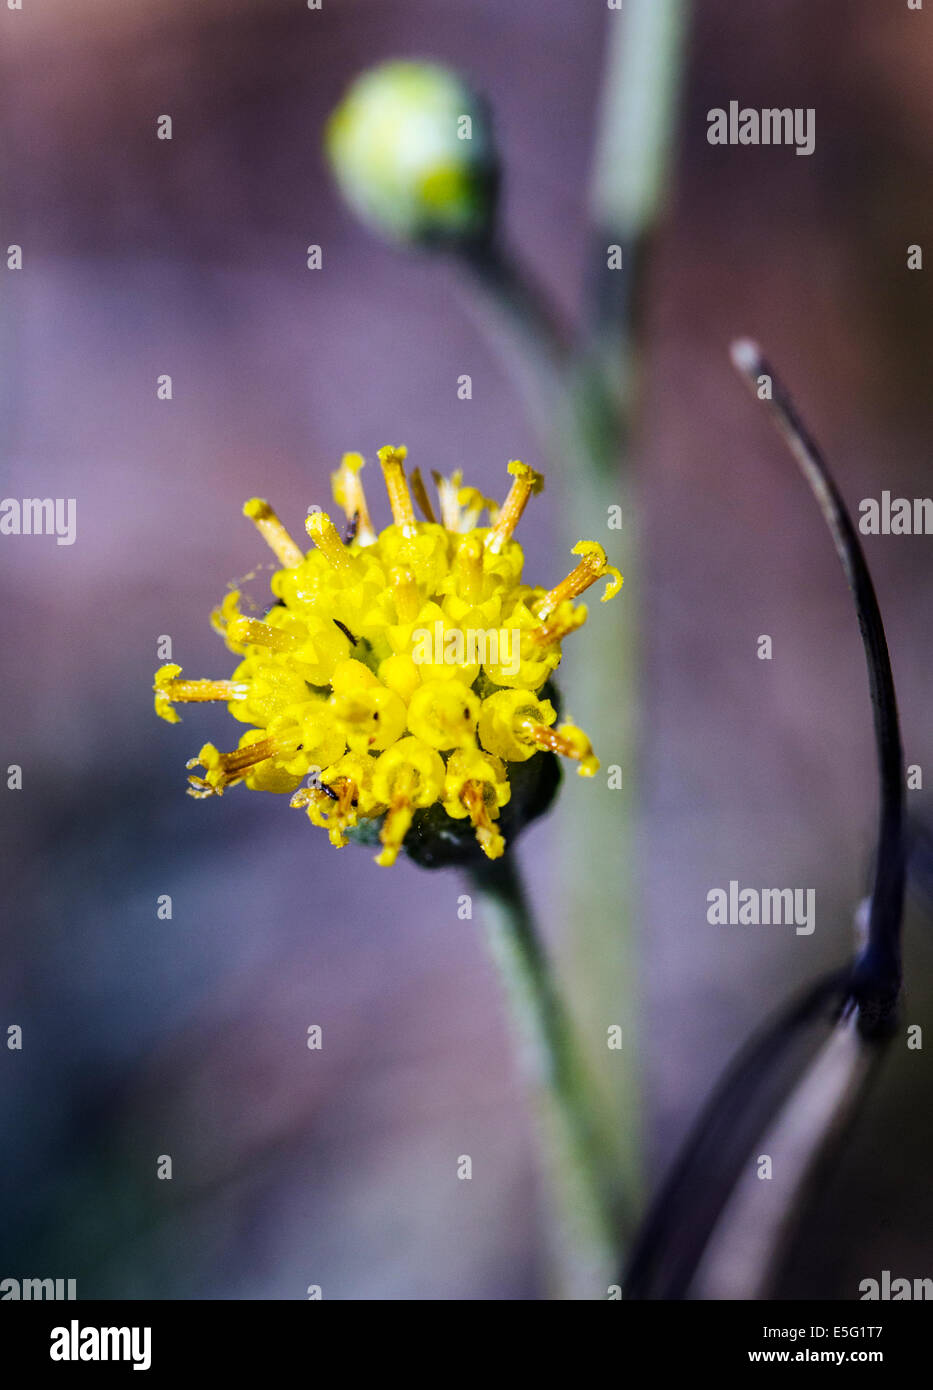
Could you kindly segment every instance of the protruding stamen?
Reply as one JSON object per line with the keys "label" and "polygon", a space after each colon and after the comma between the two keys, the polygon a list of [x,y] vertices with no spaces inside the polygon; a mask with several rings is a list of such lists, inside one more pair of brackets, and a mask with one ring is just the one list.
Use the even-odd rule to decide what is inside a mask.
{"label": "protruding stamen", "polygon": [[227,753],[221,753],[211,744],[204,745],[197,757],[188,761],[186,766],[189,771],[198,766],[203,766],[207,777],[189,776],[189,794],[199,799],[213,795],[221,795],[226,787],[240,781],[247,770],[289,747],[295,747],[273,737],[268,737]]}
{"label": "protruding stamen", "polygon": [[562,725],[557,731],[528,719],[516,722],[516,729],[521,731],[539,748],[581,763],[580,775],[591,776],[599,769],[599,762],[593,753],[592,746],[583,731],[572,725]]}
{"label": "protruding stamen", "polygon": [[226,638],[236,646],[258,645],[277,651],[291,651],[301,645],[300,640],[294,635],[264,622],[241,616],[232,619],[228,624],[226,630]]}
{"label": "protruding stamen", "polygon": [[343,454],[339,470],[332,474],[332,486],[335,499],[351,521],[356,518],[355,541],[362,546],[368,546],[376,541],[377,535],[370,519],[360,472],[364,465],[364,459],[357,451]]}
{"label": "protruding stamen", "polygon": [[410,768],[402,767],[395,777],[392,792],[392,797],[380,836],[384,848],[374,862],[385,868],[394,864],[412,822],[414,811],[413,796],[416,780],[416,773]]}
{"label": "protruding stamen", "polygon": [[155,707],[158,714],[169,722],[180,722],[172,706],[178,702],[239,701],[245,699],[249,692],[249,683],[209,679],[180,680],[181,668],[177,666],[164,666],[157,672],[153,688],[156,695]]}
{"label": "protruding stamen", "polygon": [[528,630],[527,634],[529,641],[537,646],[546,647],[561,641],[571,633],[583,625],[586,619],[585,609],[579,608],[574,610],[564,618],[554,618],[538,627]]}
{"label": "protruding stamen", "polygon": [[251,519],[284,568],[293,568],[304,562],[304,554],[293,540],[275,512],[265,500],[258,498],[253,498],[246,502],[243,509],[244,515]]}
{"label": "protruding stamen", "polygon": [[468,812],[476,833],[477,840],[486,855],[491,859],[501,857],[505,848],[505,840],[492,821],[484,795],[483,783],[475,780],[471,780],[465,783],[461,793],[461,799]]}
{"label": "protruding stamen", "polygon": [[347,548],[344,544],[331,519],[326,513],[315,511],[308,515],[305,523],[308,534],[314,543],[335,570],[349,575],[355,572],[353,560]]}
{"label": "protruding stamen", "polygon": [[432,524],[436,524],[436,517],[421,474],[417,467],[411,471],[410,484],[412,493],[426,520]]}
{"label": "protruding stamen", "polygon": [[486,539],[486,546],[494,554],[499,553],[505,544],[512,536],[528,501],[532,495],[540,492],[543,487],[543,477],[518,459],[508,463],[508,471],[515,478],[495,524]]}
{"label": "protruding stamen", "polygon": [[246,746],[219,756],[226,776],[235,775],[270,757],[282,746],[279,740],[269,737],[262,740],[258,740]]}
{"label": "protruding stamen", "polygon": [[231,701],[245,699],[249,691],[248,683],[229,680],[191,679],[193,680],[175,680],[165,690],[172,702],[188,702]]}
{"label": "protruding stamen", "polygon": [[581,561],[570,574],[540,600],[535,611],[540,618],[544,619],[562,602],[576,598],[599,579],[604,577],[611,579],[600,601],[605,602],[618,592],[623,582],[622,576],[616,567],[608,564],[602,546],[595,542],[583,541],[576,544],[571,553],[582,556]]}
{"label": "protruding stamen", "polygon": [[462,472],[458,469],[450,478],[446,478],[436,471],[432,471],[432,476],[438,492],[442,523],[447,530],[456,533],[460,530],[460,509],[458,498],[462,482]]}
{"label": "protruding stamen", "polygon": [[406,536],[417,534],[417,525],[412,501],[404,471],[404,462],[407,456],[407,448],[403,446],[385,446],[379,449],[378,454],[383,471],[394,522]]}
{"label": "protruding stamen", "polygon": [[394,864],[413,819],[413,809],[410,803],[400,799],[391,806],[386,816],[380,838],[384,847],[374,862],[383,867],[389,867]]}

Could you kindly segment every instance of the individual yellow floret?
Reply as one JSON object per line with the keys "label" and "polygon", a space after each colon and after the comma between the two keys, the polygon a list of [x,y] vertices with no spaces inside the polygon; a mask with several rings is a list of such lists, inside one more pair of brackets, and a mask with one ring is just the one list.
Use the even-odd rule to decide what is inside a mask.
{"label": "individual yellow floret", "polygon": [[455,679],[426,681],[415,691],[408,707],[408,727],[411,732],[434,748],[443,751],[472,745],[480,708],[480,701],[470,687]]}
{"label": "individual yellow floret", "polygon": [[469,818],[475,829],[477,841],[486,856],[492,860],[502,856],[506,842],[493,823],[499,816],[499,808],[510,800],[511,790],[504,765],[498,758],[473,748],[455,751],[448,760],[445,781],[444,808],[453,819]]}
{"label": "individual yellow floret", "polygon": [[384,867],[394,863],[411,823],[415,809],[430,806],[440,798],[444,786],[445,766],[438,752],[416,737],[409,735],[385,751],[378,760],[373,775],[373,790],[379,801],[386,804],[388,809],[380,838],[384,847],[376,862]]}

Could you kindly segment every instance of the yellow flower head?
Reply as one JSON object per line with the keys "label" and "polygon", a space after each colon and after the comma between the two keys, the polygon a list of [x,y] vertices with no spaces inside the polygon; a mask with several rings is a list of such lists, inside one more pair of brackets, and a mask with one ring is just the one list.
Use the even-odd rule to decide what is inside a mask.
{"label": "yellow flower head", "polygon": [[361,455],[348,453],[333,476],[334,496],[348,517],[345,537],[327,514],[312,509],[305,524],[313,545],[305,555],[265,500],[254,498],[243,507],[282,565],[271,577],[274,604],[261,619],[242,613],[235,589],[213,615],[214,626],[241,660],[228,680],[186,680],[177,664],[160,667],[154,682],[156,714],[177,723],[176,703],[223,700],[234,718],[250,726],[231,753],[206,744],[190,763],[190,795],[209,798],[242,781],[252,789],[283,792],[340,848],[351,838],[382,845],[376,862],[390,866],[402,849],[428,866],[465,861],[480,851],[492,860],[503,854],[507,839],[547,807],[556,785],[555,754],[576,762],[580,775],[591,776],[599,766],[587,736],[571,722],[559,724],[551,676],[560,662],[562,641],[586,620],[586,607],[575,602],[586,589],[605,577],[604,601],[618,591],[623,579],[594,541],[573,547],[580,563],[553,588],[531,587],[522,580],[523,552],[513,533],[529,500],[544,484],[539,474],[519,461],[509,463],[512,485],[501,507],[455,477],[436,478],[439,522],[419,472],[406,477],[406,448],[388,446],[378,451],[394,522],[377,534],[363,493]]}

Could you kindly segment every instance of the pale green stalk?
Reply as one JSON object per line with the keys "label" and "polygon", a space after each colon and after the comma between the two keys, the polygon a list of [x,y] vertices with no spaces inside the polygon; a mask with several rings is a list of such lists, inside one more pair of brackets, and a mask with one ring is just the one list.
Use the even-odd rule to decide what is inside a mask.
{"label": "pale green stalk", "polygon": [[607,1274],[618,1254],[618,1229],[628,1218],[612,1132],[612,1119],[605,1098],[598,1095],[534,923],[512,851],[502,858],[472,871],[472,882],[481,899],[487,940],[505,992],[526,1076],[531,1083],[536,1117],[542,1134],[545,1174],[553,1219],[549,1232],[554,1248],[555,1293],[565,1298],[594,1299],[605,1297]]}
{"label": "pale green stalk", "polygon": [[[604,765],[595,783],[566,786],[558,804],[562,912],[570,1002],[589,1026],[581,1036],[582,1062],[611,1095],[610,1119],[614,1127],[613,1183],[598,1173],[603,1209],[618,1212],[614,1257],[602,1273],[617,1267],[641,1189],[639,1084],[636,1047],[637,987],[632,938],[636,896],[634,807],[637,789],[639,559],[637,549],[637,504],[628,454],[637,402],[638,309],[647,253],[662,206],[682,59],[687,0],[629,0],[623,10],[608,12],[609,44],[591,203],[590,308],[581,345],[572,355],[541,304],[519,288],[524,280],[499,259],[495,272],[476,262],[486,300],[494,304],[494,336],[521,359],[520,386],[541,434],[553,452],[550,475],[569,504],[561,508],[568,550],[580,538],[599,538],[626,578],[622,593],[572,638],[572,656],[558,673],[567,713],[589,733]],[[622,530],[608,528],[609,508],[621,508]],[[610,247],[619,247],[622,269],[609,269]],[[621,1028],[622,1046],[609,1048],[609,1028]],[[618,767],[619,788],[608,786],[609,769]],[[617,1185],[625,1192],[624,1210],[615,1199]],[[507,940],[508,919],[496,929]],[[597,1246],[589,1242],[590,1271]]]}
{"label": "pale green stalk", "polygon": [[[603,765],[595,783],[565,789],[558,807],[564,916],[574,924],[567,957],[571,1002],[591,1021],[586,1058],[611,1091],[618,1128],[621,1173],[630,1211],[641,1192],[640,1089],[636,1031],[639,993],[632,937],[637,906],[636,819],[641,603],[638,508],[629,449],[638,404],[639,309],[648,250],[662,208],[681,67],[686,0],[630,0],[623,11],[609,13],[609,46],[592,193],[591,304],[587,329],[574,370],[563,477],[567,479],[571,505],[564,511],[567,546],[584,537],[600,540],[626,580],[620,595],[603,608],[592,590],[591,620],[573,639],[572,658],[559,671],[567,713],[589,733]],[[621,1049],[609,1049],[606,1032],[614,1025],[622,1029]],[[622,270],[608,269],[609,246],[621,247]],[[621,530],[608,528],[609,508],[621,508]],[[619,788],[608,785],[611,768],[618,768]],[[619,1230],[619,1251],[630,1232]]]}

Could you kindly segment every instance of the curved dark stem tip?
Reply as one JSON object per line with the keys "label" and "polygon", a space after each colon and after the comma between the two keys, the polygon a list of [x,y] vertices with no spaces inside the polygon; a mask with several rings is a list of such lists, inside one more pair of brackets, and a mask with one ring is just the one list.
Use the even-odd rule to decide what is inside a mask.
{"label": "curved dark stem tip", "polygon": [[762,401],[797,462],[816,499],[830,531],[853,597],[867,663],[879,769],[880,803],[878,843],[866,945],[855,961],[850,991],[859,1008],[859,1027],[864,1034],[873,1036],[891,1031],[901,984],[901,938],[906,866],[903,754],[893,677],[881,613],[858,534],[821,452],[798,413],[788,392],[755,342],[742,338],[731,345],[732,362],[757,399]]}

